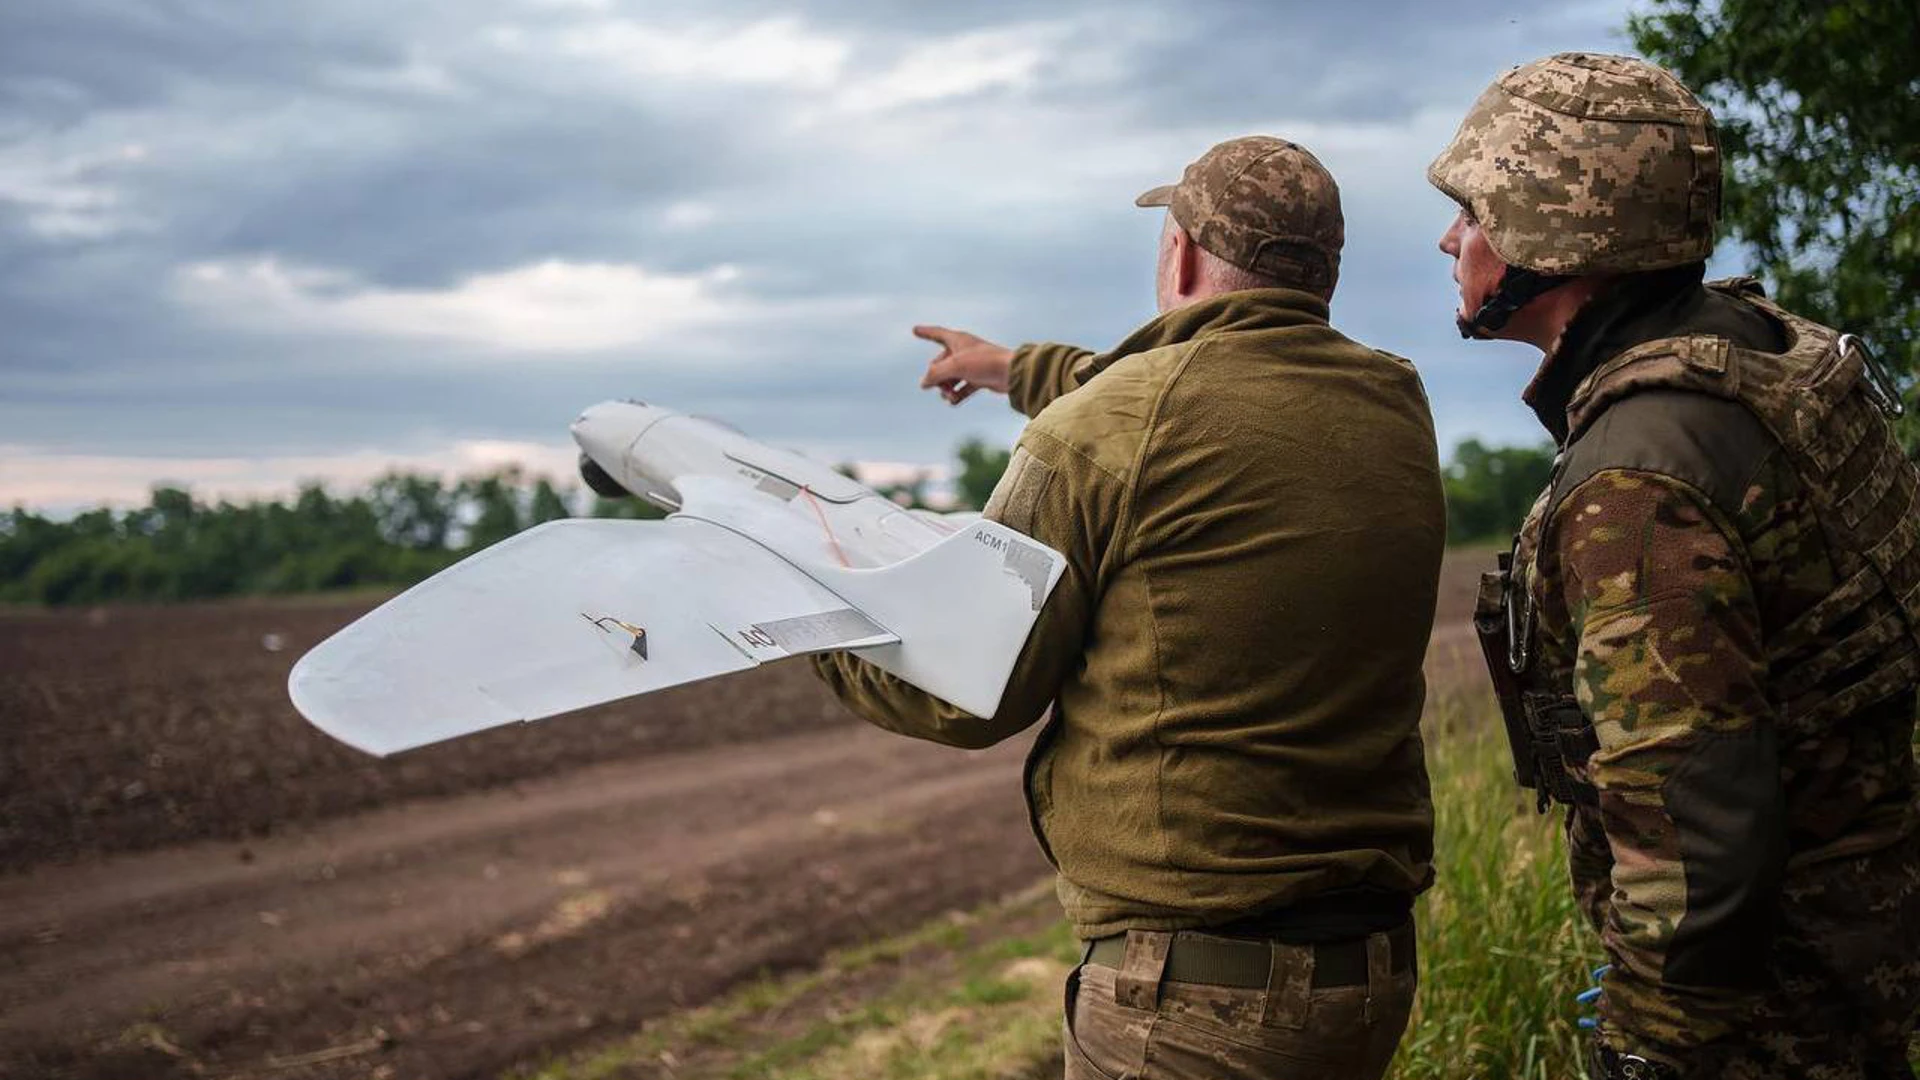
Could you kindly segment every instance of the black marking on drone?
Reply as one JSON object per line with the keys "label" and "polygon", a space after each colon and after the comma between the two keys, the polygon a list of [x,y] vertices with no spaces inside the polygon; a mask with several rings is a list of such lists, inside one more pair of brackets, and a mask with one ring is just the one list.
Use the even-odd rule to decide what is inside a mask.
{"label": "black marking on drone", "polygon": [[631,635],[633,639],[628,649],[644,660],[648,658],[647,632],[644,628],[607,616],[595,617],[581,612],[583,618],[605,633],[612,633],[616,628]]}

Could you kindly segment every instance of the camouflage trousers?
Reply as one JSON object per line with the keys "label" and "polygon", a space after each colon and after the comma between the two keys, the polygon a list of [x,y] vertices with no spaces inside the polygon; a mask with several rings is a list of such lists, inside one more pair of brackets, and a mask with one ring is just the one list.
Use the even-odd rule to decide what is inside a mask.
{"label": "camouflage trousers", "polygon": [[1171,933],[1131,931],[1126,963],[1120,968],[1084,963],[1067,979],[1064,1030],[1066,1080],[1224,1080],[1247,1077],[1265,1080],[1376,1080],[1385,1073],[1408,1022],[1417,980],[1413,963],[1397,974],[1389,971],[1387,934],[1368,936],[1366,981],[1358,985],[1316,986],[1313,971],[1314,947],[1272,944],[1271,975],[1266,988],[1238,988],[1163,978]]}
{"label": "camouflage trousers", "polygon": [[1769,968],[1773,987],[1739,1036],[1703,1047],[1687,1058],[1685,1075],[1745,1080],[1804,1078],[1816,1080],[1910,1080],[1915,1075],[1908,1063],[1908,1042],[1920,1017],[1920,835],[1878,851],[1792,871],[1784,888],[1781,927],[1772,946]]}

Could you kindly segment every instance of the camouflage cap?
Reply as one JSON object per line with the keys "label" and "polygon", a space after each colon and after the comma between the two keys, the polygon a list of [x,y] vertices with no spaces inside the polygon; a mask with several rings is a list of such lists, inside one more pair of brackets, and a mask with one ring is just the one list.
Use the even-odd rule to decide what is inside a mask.
{"label": "camouflage cap", "polygon": [[1644,60],[1603,54],[1563,53],[1513,69],[1495,80],[1474,104],[1447,148],[1429,165],[1428,180],[1475,215],[1495,252],[1508,264],[1547,274],[1645,271],[1699,261],[1711,254],[1720,204],[1721,160],[1713,116],[1675,76]]}
{"label": "camouflage cap", "polygon": [[1175,221],[1205,250],[1237,266],[1311,291],[1331,293],[1337,279],[1345,226],[1336,182],[1320,162],[1302,146],[1270,136],[1248,136],[1219,143],[1189,165],[1179,183],[1152,188],[1135,199],[1141,207],[1168,206]]}

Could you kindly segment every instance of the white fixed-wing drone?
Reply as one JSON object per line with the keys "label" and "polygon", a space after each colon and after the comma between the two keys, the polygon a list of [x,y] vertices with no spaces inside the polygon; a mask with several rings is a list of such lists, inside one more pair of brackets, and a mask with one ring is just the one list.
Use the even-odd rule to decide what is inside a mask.
{"label": "white fixed-wing drone", "polygon": [[991,716],[1035,618],[1063,569],[1061,555],[995,521],[907,510],[816,461],[760,443],[716,423],[635,402],[607,402],[587,409],[572,425],[585,479],[600,494],[635,494],[672,511],[664,521],[568,519],[543,524],[486,549],[408,590],[346,627],[302,657],[289,675],[289,697],[308,721],[364,752],[387,754],[513,722],[536,719],[807,653],[846,648],[968,713]]}

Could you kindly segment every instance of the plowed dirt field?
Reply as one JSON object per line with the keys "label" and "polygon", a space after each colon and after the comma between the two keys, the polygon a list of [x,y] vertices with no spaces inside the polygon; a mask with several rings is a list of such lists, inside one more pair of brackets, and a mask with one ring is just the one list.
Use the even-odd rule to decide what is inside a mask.
{"label": "plowed dirt field", "polygon": [[[376,761],[309,729],[284,700],[284,676],[299,653],[371,605],[369,601],[303,600],[0,615],[0,1078],[341,1077],[489,1077],[643,1027],[649,1018],[707,1000],[759,973],[811,967],[827,952],[1028,886],[1048,872],[1030,836],[1018,784],[1026,737],[983,752],[962,752],[891,736],[851,720],[800,665],[788,664]],[[1476,556],[1450,561],[1432,672],[1448,681],[1471,669],[1460,621]]]}

